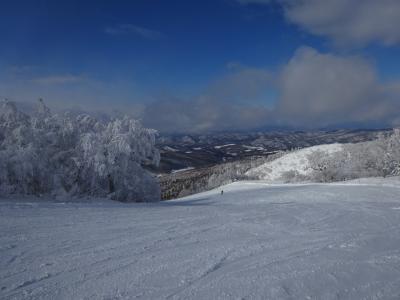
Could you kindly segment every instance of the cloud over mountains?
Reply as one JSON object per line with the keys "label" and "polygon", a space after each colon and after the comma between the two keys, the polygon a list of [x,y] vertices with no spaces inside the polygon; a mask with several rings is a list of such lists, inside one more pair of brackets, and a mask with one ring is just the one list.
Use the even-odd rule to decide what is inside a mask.
{"label": "cloud over mountains", "polygon": [[[271,127],[319,128],[324,127],[339,127],[349,124],[356,126],[394,126],[400,124],[400,80],[380,81],[375,65],[370,61],[358,55],[344,55],[321,52],[311,47],[303,46],[297,49],[289,61],[276,70],[244,66],[237,64],[228,64],[227,74],[212,82],[200,92],[188,98],[182,98],[172,94],[160,96],[148,101],[133,105],[129,99],[133,94],[134,88],[129,91],[123,90],[126,84],[120,85],[92,82],[88,77],[86,85],[79,81],[80,76],[49,76],[17,81],[13,77],[13,82],[20,83],[13,89],[18,94],[18,90],[25,90],[22,94],[16,95],[17,99],[27,99],[28,95],[43,95],[56,98],[57,91],[69,96],[70,101],[63,97],[64,104],[78,105],[85,110],[101,109],[100,102],[104,103],[102,107],[106,107],[107,99],[117,94],[112,106],[124,113],[134,113],[136,117],[141,118],[146,125],[163,131],[174,132],[200,132],[218,130],[240,130]],[[60,108],[59,101],[54,104]]]}
{"label": "cloud over mountains", "polygon": [[[244,68],[214,83],[207,91],[193,99],[180,100],[172,99],[161,99],[145,110],[144,119],[148,125],[168,131],[193,131],[237,129],[272,126],[294,126],[298,128],[329,127],[342,126],[348,124],[363,126],[370,124],[378,124],[382,126],[398,125],[400,109],[400,81],[380,82],[374,64],[359,56],[346,56],[320,52],[310,47],[300,47],[289,61],[276,72],[260,69]],[[253,99],[272,90],[276,96],[269,105],[254,103]]]}

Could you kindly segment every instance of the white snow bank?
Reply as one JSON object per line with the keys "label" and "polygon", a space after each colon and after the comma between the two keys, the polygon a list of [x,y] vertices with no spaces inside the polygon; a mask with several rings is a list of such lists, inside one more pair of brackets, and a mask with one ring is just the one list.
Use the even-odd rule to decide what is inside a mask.
{"label": "white snow bank", "polygon": [[171,173],[178,173],[190,170],[192,170],[195,168],[193,167],[188,167],[184,168],[175,170],[172,170]]}
{"label": "white snow bank", "polygon": [[313,152],[320,151],[324,152],[328,155],[342,150],[342,144],[335,143],[335,144],[320,145],[311,147],[309,147],[291,152],[279,158],[250,170],[246,174],[246,175],[260,179],[273,182],[278,182],[282,180],[282,176],[287,172],[292,171],[296,171],[300,175],[308,175],[313,171],[310,167],[309,162],[307,156]]}
{"label": "white snow bank", "polygon": [[233,146],[237,144],[231,143],[231,144],[227,144],[223,145],[214,146],[215,149],[220,149],[226,147]]}

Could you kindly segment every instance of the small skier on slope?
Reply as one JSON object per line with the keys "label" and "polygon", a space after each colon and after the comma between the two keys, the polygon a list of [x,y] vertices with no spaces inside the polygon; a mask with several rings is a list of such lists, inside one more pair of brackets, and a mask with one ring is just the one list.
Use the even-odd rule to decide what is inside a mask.
{"label": "small skier on slope", "polygon": [[221,194],[222,196],[224,192],[222,191],[224,190],[221,190]]}

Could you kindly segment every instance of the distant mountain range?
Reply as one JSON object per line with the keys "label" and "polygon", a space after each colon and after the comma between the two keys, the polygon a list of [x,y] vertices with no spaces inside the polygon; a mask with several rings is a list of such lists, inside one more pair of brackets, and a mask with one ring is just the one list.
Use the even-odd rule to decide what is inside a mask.
{"label": "distant mountain range", "polygon": [[259,156],[267,156],[278,151],[284,151],[297,148],[302,148],[321,144],[340,143],[354,143],[376,139],[379,134],[385,133],[389,133],[392,129],[380,130],[345,130],[317,131],[274,131],[239,133],[196,134],[184,135],[161,135],[158,139],[157,146],[160,150],[161,154],[161,162],[159,168],[151,170],[159,174],[164,174],[190,168],[200,168],[207,167],[225,162],[240,160],[250,157]]}

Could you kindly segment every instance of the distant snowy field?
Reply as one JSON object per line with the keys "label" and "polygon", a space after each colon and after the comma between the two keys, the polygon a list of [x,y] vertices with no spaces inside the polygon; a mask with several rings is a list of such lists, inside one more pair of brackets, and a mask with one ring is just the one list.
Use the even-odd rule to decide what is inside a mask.
{"label": "distant snowy field", "polygon": [[369,179],[342,184],[269,185],[261,182],[240,182],[223,187],[224,195],[220,196],[220,189],[177,200],[152,204],[124,204],[113,202],[58,203],[23,200],[0,200],[0,299],[227,299],[400,299],[400,179]]}

